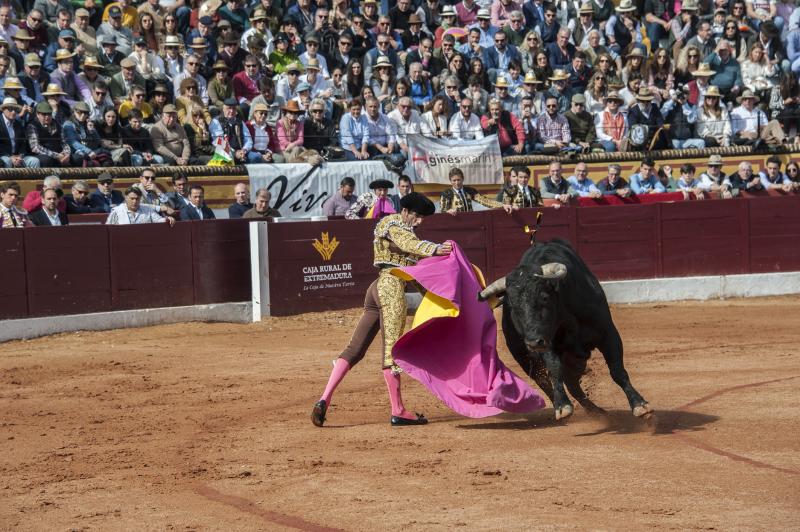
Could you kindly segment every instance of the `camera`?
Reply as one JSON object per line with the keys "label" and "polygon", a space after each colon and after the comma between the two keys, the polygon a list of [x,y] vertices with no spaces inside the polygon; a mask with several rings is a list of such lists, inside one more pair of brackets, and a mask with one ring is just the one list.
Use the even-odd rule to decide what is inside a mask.
{"label": "camera", "polygon": [[686,100],[686,89],[682,86],[670,90],[670,96],[677,101],[682,102]]}

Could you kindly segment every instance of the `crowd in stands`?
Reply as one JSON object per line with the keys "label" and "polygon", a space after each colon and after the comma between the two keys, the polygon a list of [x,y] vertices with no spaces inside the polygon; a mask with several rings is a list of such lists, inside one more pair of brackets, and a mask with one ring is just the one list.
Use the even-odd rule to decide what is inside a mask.
{"label": "crowd in stands", "polygon": [[[488,208],[500,208],[510,213],[519,209],[542,206],[547,199],[556,207],[570,203],[579,197],[600,198],[605,195],[628,197],[635,195],[681,192],[685,199],[733,198],[744,192],[776,190],[785,193],[800,193],[800,165],[793,160],[783,169],[779,156],[768,157],[761,172],[754,172],[749,162],[741,162],[736,172],[727,175],[722,171],[723,161],[719,155],[711,155],[703,172],[690,163],[685,163],[676,171],[668,165],[659,166],[650,158],[645,156],[637,171],[625,179],[619,164],[609,164],[607,176],[595,183],[589,178],[586,162],[576,163],[573,176],[563,177],[561,162],[550,162],[547,175],[540,179],[537,187],[530,185],[531,171],[527,166],[513,166],[495,198],[488,198],[464,183],[464,172],[456,167],[449,172],[451,187],[442,191],[438,211],[452,215],[473,210],[473,202]],[[94,191],[85,180],[75,180],[69,194],[64,194],[60,178],[52,174],[43,180],[41,189],[29,192],[18,207],[22,187],[12,181],[0,183],[0,228],[19,228],[34,225],[59,226],[69,224],[69,215],[106,214],[106,224],[174,223],[178,220],[207,220],[217,218],[205,202],[203,186],[191,183],[183,173],[174,173],[170,180],[172,191],[164,193],[156,183],[155,173],[151,167],[142,167],[138,182],[121,192],[114,189],[114,177],[106,171],[98,176]],[[397,193],[390,193],[396,187],[392,181],[379,179],[370,183],[369,190],[356,195],[356,180],[345,176],[337,190],[322,204],[325,216],[349,219],[377,218],[400,210],[400,199],[414,190],[413,183],[407,175],[398,178]],[[234,202],[227,209],[228,218],[271,219],[281,217],[280,211],[270,205],[271,193],[267,188],[258,189],[252,204],[248,184],[238,182],[233,189]]]}
{"label": "crowd in stands", "polygon": [[800,112],[800,12],[794,0],[657,0],[570,0],[556,2],[497,0],[369,0],[153,0],[0,0],[0,160],[5,167],[125,166],[206,164],[219,144],[226,144],[236,163],[382,158],[399,167],[407,158],[409,134],[463,140],[497,133],[503,154],[548,153],[797,143]]}

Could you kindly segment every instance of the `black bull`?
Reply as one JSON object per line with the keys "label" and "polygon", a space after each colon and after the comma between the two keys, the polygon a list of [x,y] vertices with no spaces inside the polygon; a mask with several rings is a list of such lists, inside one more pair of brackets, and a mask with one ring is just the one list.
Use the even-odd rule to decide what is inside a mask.
{"label": "black bull", "polygon": [[519,265],[503,278],[497,280],[480,293],[479,297],[484,300],[491,296],[503,297],[503,318],[502,325],[508,348],[515,359],[553,402],[556,420],[572,415],[573,407],[564,389],[564,384],[571,396],[590,412],[604,412],[586,396],[579,383],[593,348],[601,351],[614,381],[625,393],[635,417],[649,417],[653,411],[632,385],[623,364],[623,345],[619,334],[613,322],[605,294],[598,280],[568,243],[559,239],[530,248],[523,256]]}

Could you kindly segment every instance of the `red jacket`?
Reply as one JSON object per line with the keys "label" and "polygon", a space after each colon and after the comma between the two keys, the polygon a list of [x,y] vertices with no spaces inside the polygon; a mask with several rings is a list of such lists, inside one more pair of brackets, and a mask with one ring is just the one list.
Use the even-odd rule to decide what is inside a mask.
{"label": "red jacket", "polygon": [[254,80],[247,76],[245,72],[242,71],[235,74],[232,79],[234,95],[237,100],[244,98],[248,103],[260,94],[258,83],[258,79]]}

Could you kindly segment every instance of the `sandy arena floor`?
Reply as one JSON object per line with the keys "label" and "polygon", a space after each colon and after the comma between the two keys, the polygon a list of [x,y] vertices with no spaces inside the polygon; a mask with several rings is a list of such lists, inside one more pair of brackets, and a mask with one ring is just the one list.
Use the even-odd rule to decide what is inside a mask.
{"label": "sandy arena floor", "polygon": [[[427,427],[390,427],[386,393],[375,350],[348,376],[336,394],[325,429],[312,427],[308,413],[324,386],[333,360],[347,340],[358,310],[268,320],[256,325],[190,324],[96,333],[84,332],[0,345],[0,530],[492,530],[611,529],[798,530],[800,526],[800,297],[714,302],[614,307],[614,316],[625,340],[627,368],[637,388],[657,411],[657,420],[649,426],[631,417],[623,394],[611,381],[599,355],[594,356],[586,383],[595,402],[611,410],[608,420],[589,417],[580,407],[567,423],[555,423],[551,408],[527,417],[508,415],[478,421],[455,416],[414,381],[405,380],[406,404],[432,419]],[[521,373],[501,343],[501,354],[513,370]]]}

